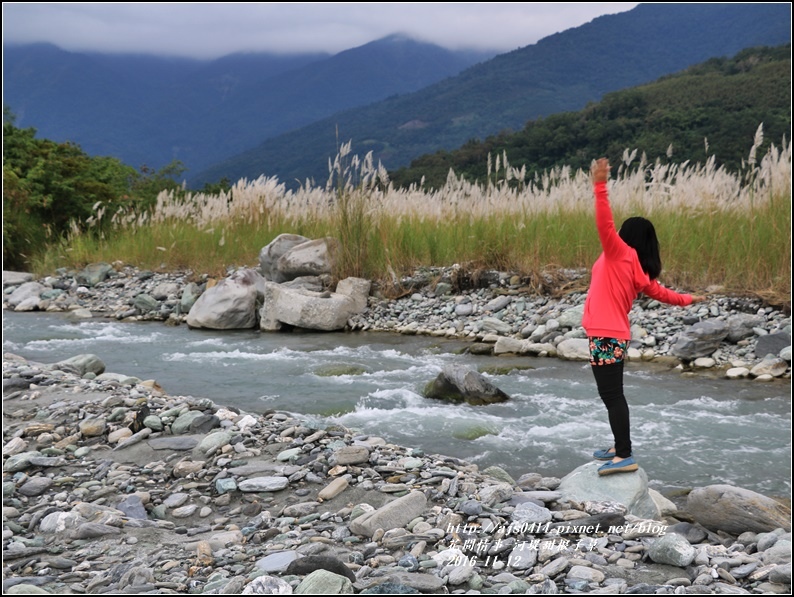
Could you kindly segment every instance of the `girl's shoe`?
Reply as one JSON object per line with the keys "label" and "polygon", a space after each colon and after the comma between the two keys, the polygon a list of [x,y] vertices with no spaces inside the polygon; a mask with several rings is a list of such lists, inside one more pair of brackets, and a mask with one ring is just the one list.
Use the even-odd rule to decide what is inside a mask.
{"label": "girl's shoe", "polygon": [[617,473],[631,472],[635,471],[639,468],[632,456],[616,463],[610,462],[598,468],[598,473],[600,476]]}
{"label": "girl's shoe", "polygon": [[610,449],[598,450],[593,453],[593,458],[597,460],[611,460],[617,455],[613,448],[608,448]]}

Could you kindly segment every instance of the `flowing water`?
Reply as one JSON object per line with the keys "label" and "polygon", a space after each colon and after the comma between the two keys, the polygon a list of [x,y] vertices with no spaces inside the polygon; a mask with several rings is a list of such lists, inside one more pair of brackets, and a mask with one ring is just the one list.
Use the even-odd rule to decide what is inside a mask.
{"label": "flowing water", "polygon": [[[160,323],[123,323],[110,320],[71,321],[66,315],[3,312],[3,349],[34,361],[52,363],[82,353],[97,354],[110,371],[158,381],[169,394],[211,398],[217,405],[231,405],[255,413],[272,409],[288,411],[317,426],[338,423],[364,434],[381,436],[389,442],[473,461],[484,467],[498,464],[516,478],[527,471],[560,477],[589,460],[593,449],[609,447],[611,438],[605,409],[597,395],[589,365],[546,358],[514,357],[480,357],[456,353],[465,343],[428,337],[378,333],[261,333],[257,331],[213,331],[168,327]],[[657,488],[690,487],[726,483],[774,496],[787,496],[791,490],[791,381],[768,383],[689,377],[643,364],[627,364],[624,388],[631,407],[634,454]],[[485,406],[450,405],[422,397],[422,390],[446,364],[520,369],[487,373],[485,377],[512,397],[507,403]]]}

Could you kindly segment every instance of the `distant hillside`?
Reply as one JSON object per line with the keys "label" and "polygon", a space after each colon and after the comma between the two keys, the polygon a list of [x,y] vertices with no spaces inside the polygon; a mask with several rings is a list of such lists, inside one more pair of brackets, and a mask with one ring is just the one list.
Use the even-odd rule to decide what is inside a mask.
{"label": "distant hillside", "polygon": [[470,180],[486,180],[488,153],[493,157],[506,155],[511,166],[520,169],[525,166],[529,178],[554,166],[568,165],[575,169],[586,168],[594,157],[607,156],[613,164],[619,164],[624,149],[635,149],[653,159],[667,160],[667,150],[672,149],[671,162],[705,162],[708,156],[714,156],[717,164],[734,170],[746,159],[758,126],[762,122],[765,141],[757,155],[763,155],[770,142],[780,146],[783,136],[790,140],[791,122],[791,45],[743,50],[733,59],[715,58],[677,74],[667,76],[654,83],[608,94],[601,101],[578,112],[561,113],[530,122],[519,133],[491,136],[483,142],[471,141],[455,151],[442,151],[417,158],[410,166],[391,173],[391,181],[398,187],[418,183],[424,178],[427,189],[444,186],[450,169]]}
{"label": "distant hillside", "polygon": [[311,178],[320,183],[327,178],[327,159],[336,154],[337,130],[341,141],[353,140],[353,150],[358,153],[370,151],[389,169],[399,168],[420,155],[459,147],[471,139],[483,139],[500,131],[522,129],[526,122],[560,112],[578,110],[609,92],[646,83],[714,57],[732,56],[746,47],[790,44],[790,4],[711,4],[643,4],[628,12],[600,17],[585,25],[545,38],[536,44],[505,54],[473,67],[452,78],[412,94],[390,98],[376,104],[338,114],[291,133],[281,135],[202,172],[189,180],[194,186],[221,179],[255,178],[262,174],[275,175],[289,184]]}
{"label": "distant hillside", "polygon": [[67,52],[48,44],[4,47],[4,103],[16,116],[19,127],[35,127],[42,138],[78,143],[88,154],[113,156],[135,167],[145,164],[157,168],[179,158],[192,173],[267,139],[339,112],[426,87],[494,55],[474,52],[455,52],[399,36],[392,36],[330,56],[325,54],[285,55],[257,54],[237,54],[210,61],[165,58],[140,55],[110,55]]}

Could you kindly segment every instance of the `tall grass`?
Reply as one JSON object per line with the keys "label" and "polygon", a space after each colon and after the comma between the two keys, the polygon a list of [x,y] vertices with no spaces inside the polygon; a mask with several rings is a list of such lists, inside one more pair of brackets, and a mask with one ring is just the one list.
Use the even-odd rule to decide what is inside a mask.
{"label": "tall grass", "polygon": [[[63,266],[79,266],[87,262],[120,260],[146,268],[189,269],[199,272],[224,272],[229,265],[255,265],[259,249],[281,233],[297,233],[311,238],[330,237],[337,239],[336,276],[356,275],[378,280],[394,279],[418,266],[445,266],[457,263],[472,268],[494,268],[528,275],[553,268],[589,268],[601,250],[593,221],[593,201],[589,173],[560,167],[531,179],[508,163],[506,156],[498,156],[485,184],[469,183],[451,172],[444,188],[429,192],[417,184],[408,189],[393,189],[383,168],[373,164],[371,153],[362,159],[350,155],[349,143],[329,166],[329,182],[323,188],[307,183],[294,192],[271,176],[239,181],[229,192],[217,195],[161,193],[151,212],[106,214],[97,205],[95,221],[104,224],[104,234],[74,234],[38,257],[35,270],[44,273]],[[644,215],[654,222],[661,244],[664,269],[661,278],[668,285],[697,291],[718,284],[727,292],[754,293],[790,302],[791,262],[791,144],[784,139],[781,147],[772,146],[758,162],[755,154],[762,137],[761,128],[742,170],[734,174],[716,166],[713,157],[703,164],[661,164],[625,151],[622,163],[613,166],[610,196],[617,225],[629,215]]]}

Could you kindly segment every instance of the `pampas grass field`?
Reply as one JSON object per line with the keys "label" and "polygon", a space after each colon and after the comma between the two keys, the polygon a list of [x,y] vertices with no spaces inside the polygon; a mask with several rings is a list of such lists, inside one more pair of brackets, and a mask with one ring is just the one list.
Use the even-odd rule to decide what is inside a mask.
{"label": "pampas grass field", "polygon": [[[445,187],[430,191],[420,185],[398,190],[389,185],[387,173],[368,156],[353,156],[349,142],[329,165],[329,181],[324,187],[307,183],[294,192],[272,177],[238,181],[228,193],[213,195],[184,192],[161,193],[154,208],[144,213],[112,212],[97,204],[87,232],[74,232],[34,260],[37,273],[99,261],[119,261],[149,269],[185,270],[222,275],[231,267],[257,265],[258,251],[281,233],[296,233],[312,238],[333,237],[339,240],[335,276],[340,279],[350,274],[388,283],[418,267],[459,265],[473,270],[483,268],[514,272],[524,276],[570,268],[589,268],[601,251],[594,221],[592,189],[588,172],[557,168],[531,180],[501,155],[489,160],[488,181],[476,185],[450,173]],[[752,294],[790,306],[791,262],[791,144],[785,140],[758,159],[755,154],[763,138],[761,126],[741,172],[732,174],[717,166],[713,157],[701,164],[666,165],[626,151],[620,164],[613,164],[609,190],[617,226],[630,215],[642,215],[652,220],[659,236],[664,267],[660,281],[681,290],[703,292],[717,285],[722,293]]]}

